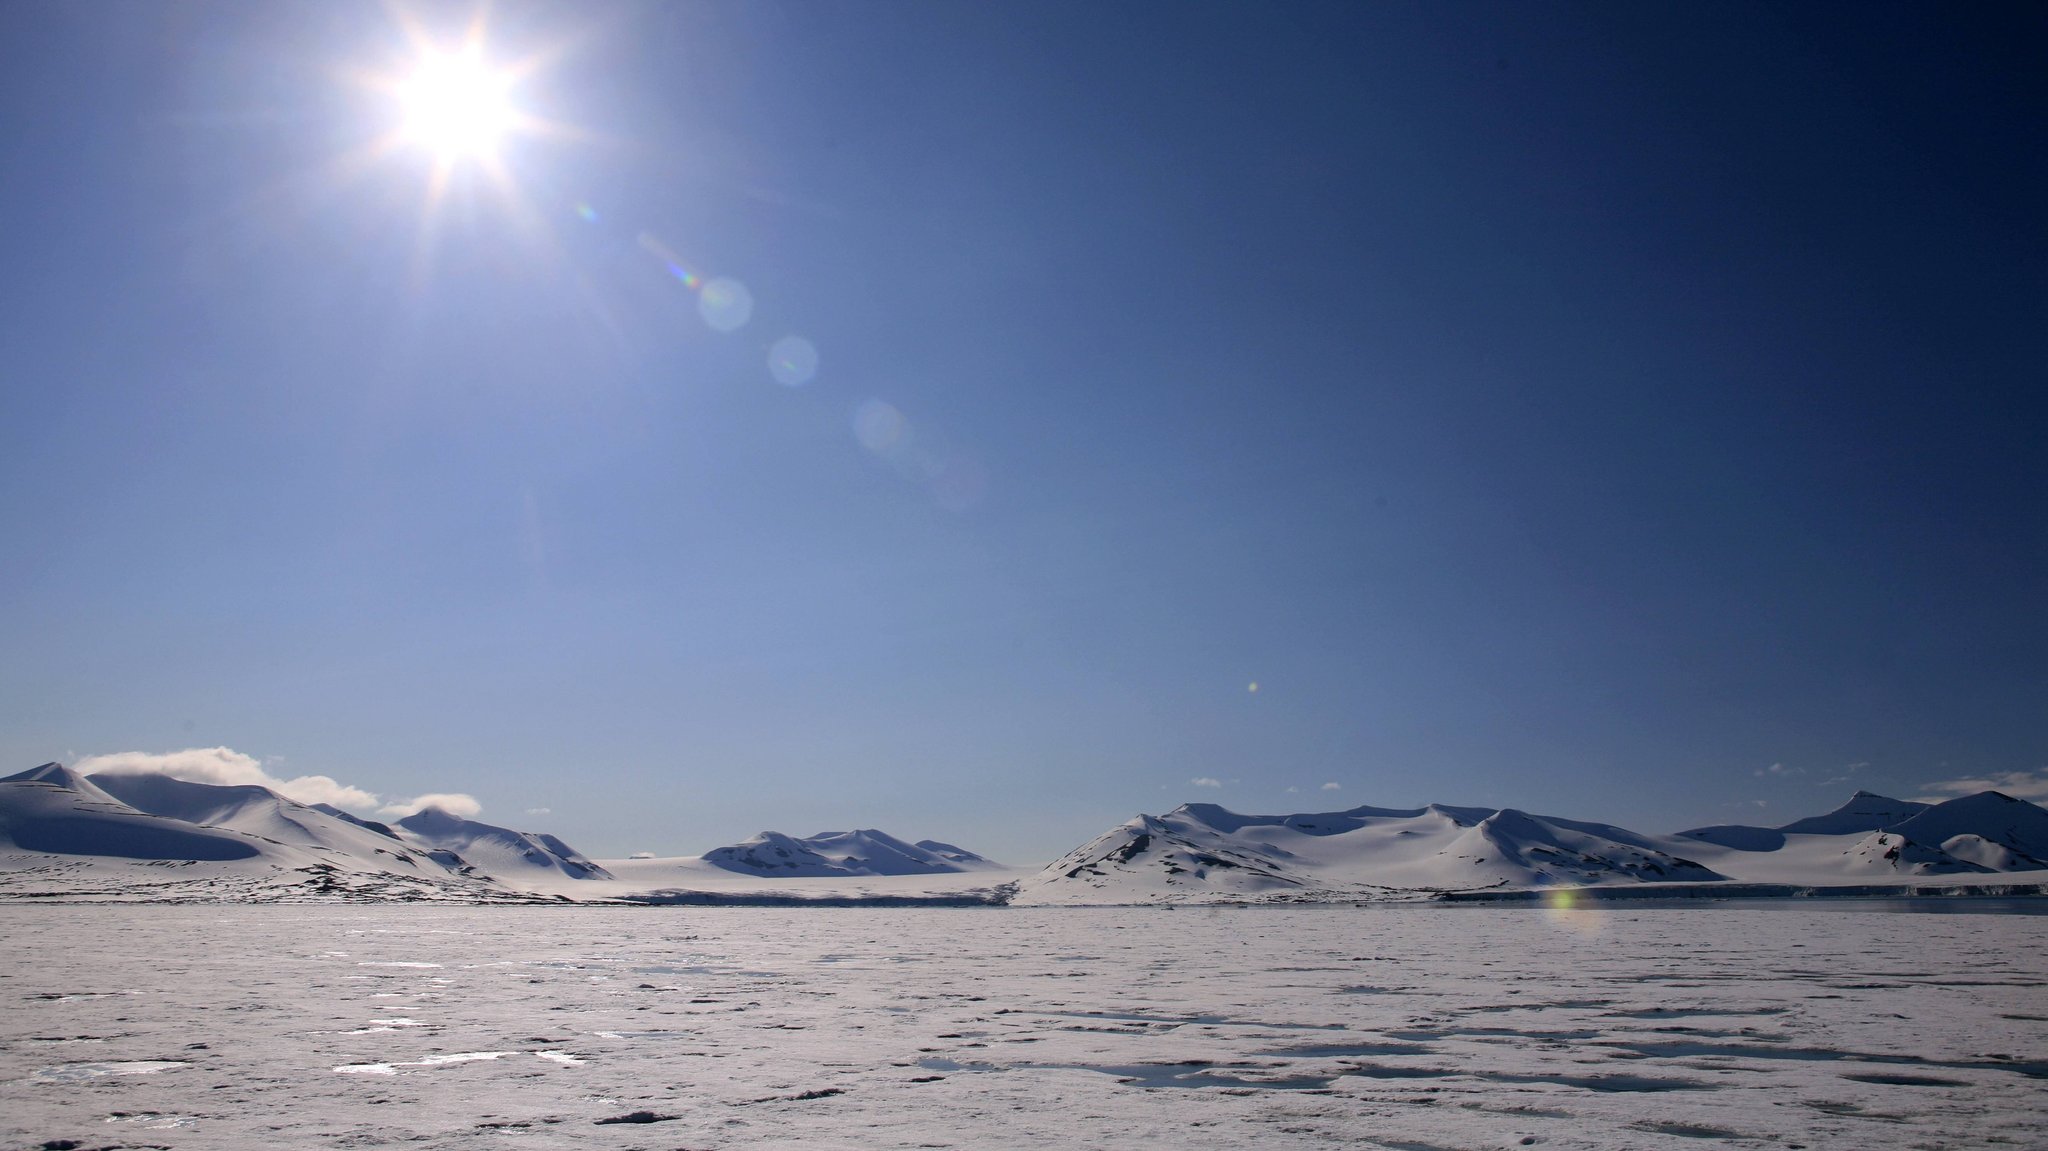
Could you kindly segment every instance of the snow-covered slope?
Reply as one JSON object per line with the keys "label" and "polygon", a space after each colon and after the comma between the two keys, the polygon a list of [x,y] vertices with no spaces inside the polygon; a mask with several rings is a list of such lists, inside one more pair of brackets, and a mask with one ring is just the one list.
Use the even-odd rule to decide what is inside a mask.
{"label": "snow-covered slope", "polygon": [[0,780],[0,847],[15,852],[151,860],[229,861],[250,859],[262,854],[263,844],[237,833],[206,828],[138,810],[60,764],[51,763]]}
{"label": "snow-covered slope", "polygon": [[1772,828],[1725,826],[1692,829],[1671,838],[1694,857],[1734,878],[1759,882],[1804,883],[2039,870],[2048,867],[2048,810],[1994,791],[1982,792],[1932,805],[1859,792],[1834,812]]}
{"label": "snow-covered slope", "polygon": [[1065,856],[1020,885],[1019,903],[1138,903],[1216,900],[1308,901],[1417,895],[1427,892],[1645,883],[1694,884],[1728,881],[1818,887],[2048,870],[2048,810],[1992,791],[1931,806],[1860,792],[1837,811],[1774,828],[1723,826],[1655,837],[1608,825],[1502,810],[1436,805],[1410,810],[1361,807],[1339,812],[1274,816],[1240,814],[1211,804],[1187,804],[1162,816],[1141,815]]}
{"label": "snow-covered slope", "polygon": [[0,897],[241,900],[349,899],[486,901],[533,898],[699,902],[791,901],[1118,904],[1251,900],[1313,902],[1590,885],[1691,894],[1723,881],[1801,888],[1936,883],[2002,887],[2048,883],[2048,809],[1991,791],[1931,805],[1860,793],[1834,812],[1775,828],[1715,827],[1663,836],[1516,810],[1436,805],[1413,809],[1358,808],[1326,813],[1247,815],[1202,802],[1129,820],[1033,875],[1009,869],[951,844],[931,840],[909,843],[872,829],[801,838],[769,833],[695,857],[620,861],[609,871],[550,835],[513,831],[428,807],[391,827],[329,807],[300,804],[261,787],[201,785],[151,773],[83,777],[56,763],[0,780]]}
{"label": "snow-covered slope", "polygon": [[424,855],[392,839],[257,788],[220,787],[162,779],[115,778],[104,781],[135,802],[126,802],[101,785],[55,763],[0,780],[0,897],[227,902],[334,900],[479,902],[535,898],[479,878],[456,875]]}
{"label": "snow-covered slope", "polygon": [[238,831],[266,841],[309,849],[337,865],[359,870],[366,864],[375,871],[394,866],[439,869],[442,865],[371,824],[294,801],[264,787],[249,785],[223,786],[190,782],[155,773],[97,774],[88,781],[139,811],[202,826]]}
{"label": "snow-covered slope", "polygon": [[1718,825],[1691,829],[1678,833],[1679,837],[1749,852],[1773,851],[1785,846],[1788,836],[1799,835],[1843,836],[1886,830],[1928,809],[1928,804],[1891,798],[1858,789],[1845,804],[1826,814],[1801,819],[1773,828],[1744,825]]}
{"label": "snow-covered slope", "polygon": [[1929,804],[1892,798],[1858,789],[1844,805],[1824,815],[1804,818],[1783,825],[1776,829],[1787,834],[1817,834],[1838,835],[1859,833],[1889,829],[1929,809]]}
{"label": "snow-covered slope", "polygon": [[1917,843],[1936,845],[1953,856],[1970,859],[1995,870],[2048,868],[2048,810],[1997,791],[1986,791],[1936,804],[1888,829]]}
{"label": "snow-covered slope", "polygon": [[610,879],[610,874],[552,835],[522,832],[462,818],[437,807],[429,807],[397,821],[396,830],[408,842],[427,849],[454,853],[462,862],[494,878],[516,884],[535,873],[563,875],[573,879]]}
{"label": "snow-covered slope", "polygon": [[1260,895],[1305,899],[1371,895],[1393,889],[1417,891],[1661,881],[1713,882],[1723,877],[1696,862],[1667,852],[1647,838],[1620,828],[1503,810],[1435,805],[1411,810],[1362,807],[1340,812],[1268,816],[1244,815],[1210,804],[1186,804],[1161,817],[1139,816],[1057,861],[1024,884],[1019,899],[1028,902],[1152,902],[1194,897]]}
{"label": "snow-covered slope", "polygon": [[0,894],[80,898],[258,901],[324,899],[492,901],[539,898],[536,885],[520,882],[537,867],[525,852],[544,852],[549,875],[605,875],[553,836],[528,836],[431,812],[415,818],[421,828],[404,832],[333,809],[302,804],[259,786],[226,786],[189,782],[154,773],[108,774],[86,778],[54,762],[0,781]]}
{"label": "snow-covered slope", "polygon": [[768,830],[743,842],[713,849],[702,856],[705,862],[734,872],[779,878],[829,876],[877,876],[920,875],[1000,869],[999,865],[955,846],[930,839],[909,844],[880,830],[864,829],[847,832],[827,832],[803,839]]}

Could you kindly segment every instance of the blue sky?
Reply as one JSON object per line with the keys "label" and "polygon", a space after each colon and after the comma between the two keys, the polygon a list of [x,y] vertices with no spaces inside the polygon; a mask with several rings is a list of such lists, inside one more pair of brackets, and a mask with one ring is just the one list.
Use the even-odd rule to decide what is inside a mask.
{"label": "blue sky", "polygon": [[[1446,802],[1519,806],[1659,830],[1738,819],[1773,823],[1833,806],[1855,785],[1912,796],[1962,778],[2035,786],[2048,759],[2047,264],[2039,9],[1969,6],[880,3],[497,5],[488,55],[539,62],[514,91],[520,108],[572,131],[514,135],[501,153],[514,200],[473,163],[427,208],[428,154],[362,155],[399,112],[354,77],[409,68],[407,40],[384,6],[323,4],[9,5],[0,16],[14,62],[0,76],[0,523],[15,548],[0,580],[0,750],[15,763],[229,746],[281,778],[319,773],[385,797],[467,792],[491,820],[552,830],[593,855],[696,852],[759,831],[877,826],[1022,862],[1048,858],[1134,813],[1197,798],[1262,811]],[[706,322],[707,279],[743,284],[753,307],[732,331]],[[786,336],[817,352],[807,380],[778,382],[770,354]],[[412,9],[439,42],[455,43],[471,8]]]}

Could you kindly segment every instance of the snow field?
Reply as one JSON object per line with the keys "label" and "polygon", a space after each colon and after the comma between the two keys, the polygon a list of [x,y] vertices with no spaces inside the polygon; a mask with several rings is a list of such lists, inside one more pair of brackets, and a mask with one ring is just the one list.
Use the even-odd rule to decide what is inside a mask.
{"label": "snow field", "polygon": [[259,1147],[1134,1147],[1647,1148],[1680,1146],[1893,1148],[2036,1147],[2048,1116],[2048,915],[1886,915],[1788,904],[1770,909],[1249,908],[1245,909],[843,909],[371,906],[0,906],[0,1146]]}

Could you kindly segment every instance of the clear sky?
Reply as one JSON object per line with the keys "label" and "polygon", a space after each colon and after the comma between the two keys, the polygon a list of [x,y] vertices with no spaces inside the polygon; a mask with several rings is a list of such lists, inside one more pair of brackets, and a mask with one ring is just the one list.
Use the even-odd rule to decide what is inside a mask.
{"label": "clear sky", "polygon": [[[2048,75],[2040,5],[1008,3],[497,4],[482,41],[522,119],[488,157],[391,140],[419,49],[385,5],[254,2],[0,5],[0,529],[0,772],[108,753],[230,747],[281,778],[320,773],[386,798],[461,791],[492,821],[553,831],[592,855],[693,853],[758,832],[875,826],[1024,863],[1050,858],[1131,815],[1196,798],[1259,812],[1441,802],[1513,806],[1658,830],[1824,811],[1857,786],[1911,796],[1966,777],[2038,786],[2048,753]],[[471,7],[413,7],[414,40],[461,44]]]}

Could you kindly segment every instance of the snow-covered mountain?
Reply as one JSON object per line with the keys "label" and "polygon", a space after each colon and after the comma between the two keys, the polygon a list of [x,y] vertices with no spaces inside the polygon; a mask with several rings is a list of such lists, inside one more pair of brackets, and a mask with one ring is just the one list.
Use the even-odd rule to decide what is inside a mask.
{"label": "snow-covered mountain", "polygon": [[552,835],[516,831],[459,817],[437,807],[428,807],[397,821],[396,828],[406,840],[427,848],[456,855],[460,863],[509,882],[528,872],[556,873],[572,879],[611,879],[606,871]]}
{"label": "snow-covered mountain", "polygon": [[1153,902],[1195,896],[1260,894],[1303,899],[1366,897],[1392,889],[1434,890],[1669,881],[1712,882],[1725,878],[1703,865],[1663,850],[1649,838],[1615,827],[1504,810],[1436,805],[1410,810],[1361,807],[1339,812],[1269,816],[1240,814],[1212,804],[1186,804],[1160,817],[1141,815],[1069,854],[1026,882],[1020,895],[1036,902]]}
{"label": "snow-covered mountain", "polygon": [[[404,832],[333,809],[301,804],[262,787],[198,784],[158,774],[103,774],[88,778],[54,762],[0,780],[0,893],[17,892],[47,897],[260,900],[315,898],[488,901],[531,898],[524,884],[502,882],[492,868],[517,877],[515,867],[495,849],[512,832],[466,821],[452,833],[431,817],[422,821],[430,834]],[[602,876],[602,871],[550,836],[528,837],[566,874],[580,867]],[[489,865],[481,866],[443,845],[446,838],[459,839]]]}
{"label": "snow-covered mountain", "polygon": [[1720,826],[1665,836],[1645,835],[1617,827],[1516,811],[1436,805],[1410,810],[1361,807],[1339,812],[1272,816],[1239,814],[1212,804],[1186,804],[1162,816],[1142,815],[1102,835],[1023,882],[1016,901],[1024,903],[1146,903],[1248,898],[1285,901],[1373,898],[1406,893],[1567,886],[1722,882],[1823,886],[2048,869],[2048,810],[1992,791],[1929,806],[1861,792],[1834,812],[1774,828]]}
{"label": "snow-covered mountain", "polygon": [[1858,789],[1845,804],[1826,814],[1800,819],[1780,826],[1777,830],[1789,834],[1820,834],[1837,835],[1886,830],[1929,809],[1931,805],[1915,801],[1900,800]]}
{"label": "snow-covered mountain", "polygon": [[1993,791],[1928,805],[1860,792],[1835,811],[1775,827],[1717,826],[1657,837],[1607,825],[1503,809],[1434,805],[1413,809],[1362,807],[1327,813],[1247,816],[1207,802],[1186,804],[1161,816],[1139,815],[1028,877],[946,842],[901,840],[871,828],[799,838],[771,832],[697,856],[593,862],[555,837],[485,824],[430,806],[389,826],[322,805],[304,805],[262,787],[202,785],[157,774],[81,775],[53,762],[0,780],[0,897],[243,900],[345,899],[481,901],[535,899],[745,902],[749,899],[1054,904],[1129,904],[1244,900],[1315,902],[1585,886],[1655,890],[1661,883],[1684,895],[1725,881],[1798,888],[1940,883],[2048,884],[2048,809]]}
{"label": "snow-covered mountain", "polygon": [[1772,851],[1783,847],[1789,835],[1816,835],[1837,836],[1886,830],[1928,809],[1929,804],[1895,799],[1858,789],[1845,804],[1826,814],[1804,818],[1773,828],[1744,825],[1718,825],[1692,829],[1678,833],[1680,837],[1744,851]]}
{"label": "snow-covered mountain", "polygon": [[702,855],[705,862],[730,871],[771,877],[860,876],[921,875],[999,869],[1000,865],[951,844],[930,840],[907,843],[879,830],[861,829],[848,832],[826,832],[803,839],[768,830],[740,843],[716,848]]}
{"label": "snow-covered mountain", "polygon": [[2048,810],[1993,790],[1930,805],[1858,791],[1847,804],[1829,813],[1770,828],[1725,825],[1682,831],[1674,839],[1692,842],[1696,855],[1741,878],[1782,883],[1792,877],[1864,878],[1891,875],[1930,876],[2048,869]]}
{"label": "snow-covered mountain", "polygon": [[51,763],[0,780],[0,847],[15,853],[100,856],[134,860],[183,860],[209,862],[247,860],[262,854],[262,845],[241,834],[197,826],[137,810],[61,764]]}
{"label": "snow-covered mountain", "polygon": [[237,831],[271,843],[302,847],[340,863],[369,861],[379,869],[395,864],[413,868],[441,866],[424,851],[413,848],[380,826],[295,801],[262,787],[250,785],[211,785],[185,781],[157,773],[101,774],[87,777],[91,784],[138,811],[207,828]]}

